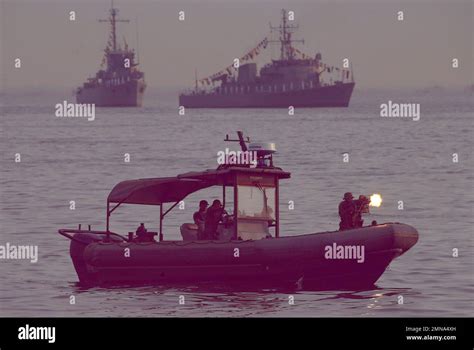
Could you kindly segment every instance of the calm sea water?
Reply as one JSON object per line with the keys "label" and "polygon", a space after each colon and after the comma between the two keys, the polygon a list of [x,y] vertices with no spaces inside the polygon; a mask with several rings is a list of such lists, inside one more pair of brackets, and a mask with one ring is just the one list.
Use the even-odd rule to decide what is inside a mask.
{"label": "calm sea water", "polygon": [[[35,264],[25,261],[0,260],[0,316],[465,316],[473,314],[473,235],[474,179],[472,93],[438,89],[418,91],[368,91],[356,90],[348,109],[297,109],[295,116],[288,116],[286,110],[188,110],[185,116],[178,116],[176,96],[171,93],[147,92],[144,108],[96,109],[96,121],[55,118],[53,105],[73,97],[64,92],[22,92],[3,95],[1,111],[0,244],[39,245],[39,261]],[[292,179],[282,182],[281,191],[282,236],[336,229],[338,224],[337,206],[344,192],[351,191],[357,194],[381,193],[384,201],[382,207],[374,210],[368,220],[405,222],[419,229],[420,241],[410,251],[392,263],[373,290],[308,292],[301,291],[251,290],[238,291],[223,287],[203,287],[171,288],[157,287],[80,289],[69,254],[69,241],[56,233],[58,228],[90,224],[96,229],[103,229],[105,222],[105,200],[112,187],[120,181],[133,178],[171,176],[184,172],[216,167],[216,152],[232,145],[222,142],[226,133],[233,134],[240,129],[255,141],[276,142],[279,153],[275,157],[275,163],[292,173]],[[157,228],[158,208],[123,206],[112,218],[112,230],[123,233],[134,230],[139,222],[146,222],[150,228]],[[185,210],[173,210],[165,222],[165,238],[179,239],[179,224],[190,221],[198,199],[212,199],[218,192],[196,193],[186,200]],[[388,101],[421,103],[421,120],[379,118],[380,104]],[[350,153],[350,163],[342,163],[343,152]],[[21,153],[21,163],[14,163],[15,153]],[[131,163],[124,163],[124,153],[130,153]],[[459,153],[459,163],[452,163],[453,153]],[[295,297],[295,305],[288,304],[289,293]],[[70,200],[76,201],[76,210],[69,210]],[[184,306],[177,303],[180,295],[186,297]],[[289,210],[287,203],[294,200],[295,210]],[[69,304],[71,294],[76,297],[76,305]],[[401,199],[404,203],[404,211],[396,207]],[[453,258],[453,248],[458,248],[459,256]],[[403,304],[398,304],[399,296],[403,296]]]}

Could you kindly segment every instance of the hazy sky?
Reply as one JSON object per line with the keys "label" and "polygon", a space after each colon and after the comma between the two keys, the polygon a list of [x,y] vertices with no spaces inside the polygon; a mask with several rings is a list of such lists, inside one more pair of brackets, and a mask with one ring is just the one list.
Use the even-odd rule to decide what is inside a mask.
{"label": "hazy sky", "polygon": [[[275,25],[279,23],[281,7],[295,11],[300,28],[297,37],[305,39],[305,45],[295,44],[299,49],[311,55],[321,52],[326,63],[339,67],[346,56],[352,61],[358,87],[455,86],[472,84],[473,62],[473,6],[471,0],[419,1],[300,1],[196,1],[157,1],[115,0],[115,7],[119,8],[121,17],[131,19],[131,23],[118,25],[119,38],[126,37],[130,46],[136,47],[136,30],[138,17],[140,62],[149,87],[184,87],[193,85],[195,67],[200,77],[208,76],[231,64],[234,57],[240,57],[269,34],[269,22]],[[73,88],[98,71],[109,32],[109,26],[96,20],[108,17],[110,0],[81,1],[73,0],[0,0],[1,74],[3,88],[40,87],[60,87]],[[277,57],[278,47],[273,45],[258,61],[259,66],[273,55]],[[460,68],[451,69],[451,58],[459,58]],[[13,65],[16,57],[22,58],[22,69],[15,69]],[[178,21],[179,10],[186,11],[186,21]],[[397,21],[398,10],[404,11],[405,21]],[[70,10],[76,11],[76,22],[69,21]]]}

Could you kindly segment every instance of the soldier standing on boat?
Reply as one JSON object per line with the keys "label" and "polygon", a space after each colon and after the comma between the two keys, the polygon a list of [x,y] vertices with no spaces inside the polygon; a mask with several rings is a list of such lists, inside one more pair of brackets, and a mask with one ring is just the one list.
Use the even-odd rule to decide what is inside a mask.
{"label": "soldier standing on boat", "polygon": [[360,195],[358,199],[353,201],[355,206],[355,210],[353,222],[353,226],[356,227],[363,227],[363,223],[362,214],[365,213],[369,213],[369,207],[370,199],[363,195]]}
{"label": "soldier standing on boat", "polygon": [[341,231],[344,230],[350,229],[354,227],[354,217],[356,209],[353,199],[353,194],[347,191],[344,195],[343,201],[339,205],[339,215],[341,220],[339,228]]}

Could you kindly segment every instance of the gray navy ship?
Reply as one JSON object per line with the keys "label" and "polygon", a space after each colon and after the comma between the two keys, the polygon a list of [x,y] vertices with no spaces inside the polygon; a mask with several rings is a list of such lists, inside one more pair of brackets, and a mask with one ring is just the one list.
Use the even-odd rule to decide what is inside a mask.
{"label": "gray navy ship", "polygon": [[[352,70],[333,67],[329,66],[322,62],[322,57],[319,52],[313,57],[308,56],[293,46],[292,42],[303,42],[303,40],[293,40],[292,35],[299,26],[289,24],[287,10],[282,10],[282,23],[277,27],[271,27],[279,33],[279,40],[269,40],[265,39],[254,49],[241,58],[245,62],[251,60],[270,43],[275,42],[280,44],[280,57],[261,68],[258,75],[256,62],[232,65],[222,71],[203,79],[196,80],[195,88],[179,95],[179,106],[190,108],[230,108],[299,107],[348,107],[355,84]],[[331,75],[331,78],[325,77]]]}
{"label": "gray navy ship", "polygon": [[117,44],[116,31],[116,22],[130,22],[126,20],[117,19],[118,10],[112,6],[109,19],[99,20],[101,22],[109,22],[111,27],[110,36],[106,47],[104,51],[104,57],[102,63],[102,68],[105,64],[107,68],[99,70],[93,78],[89,78],[83,85],[76,90],[76,97],[77,103],[85,104],[86,103],[104,107],[138,107],[142,105],[143,96],[146,86],[143,73],[138,68],[139,63],[135,61],[135,52],[124,42],[123,48]]}

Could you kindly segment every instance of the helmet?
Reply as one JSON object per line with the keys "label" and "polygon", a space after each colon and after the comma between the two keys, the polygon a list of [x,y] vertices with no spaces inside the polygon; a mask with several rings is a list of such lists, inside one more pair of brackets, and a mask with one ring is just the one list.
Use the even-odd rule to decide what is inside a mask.
{"label": "helmet", "polygon": [[344,194],[344,198],[342,199],[352,200],[354,198],[351,192],[347,192]]}

